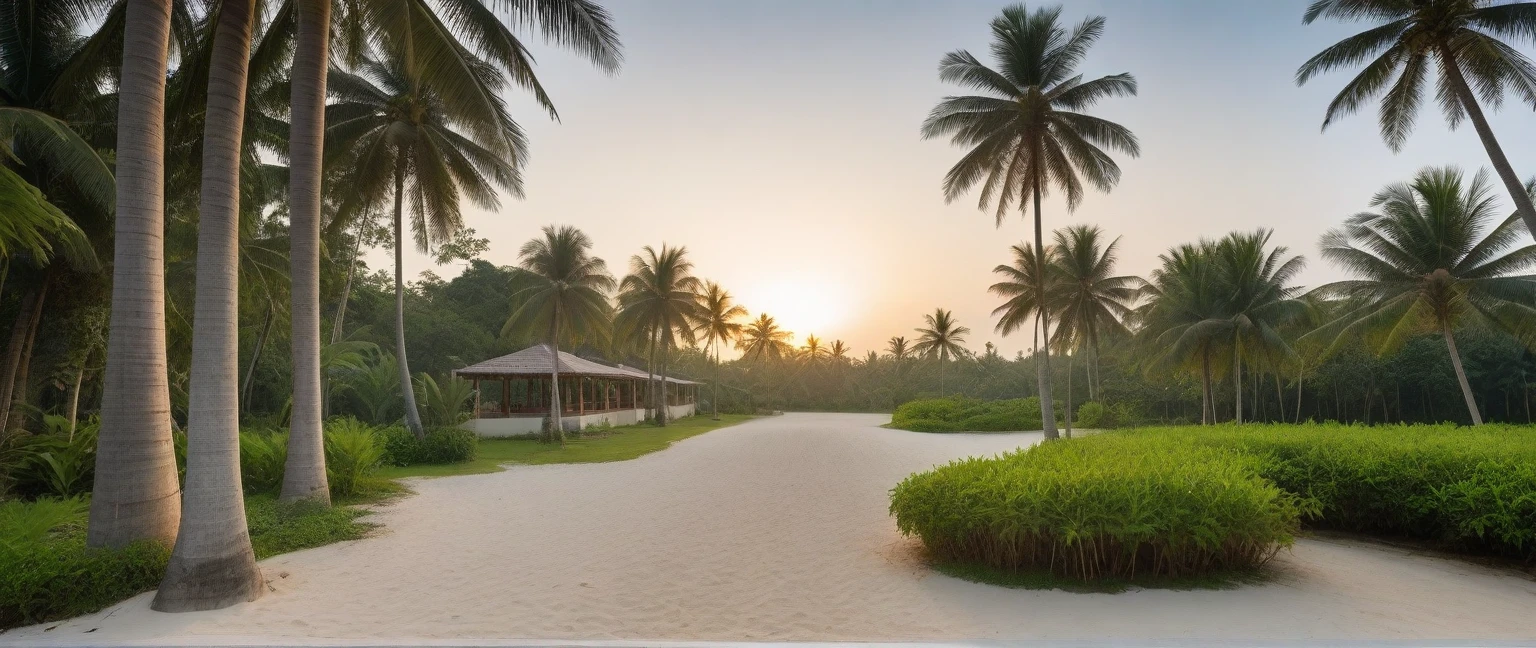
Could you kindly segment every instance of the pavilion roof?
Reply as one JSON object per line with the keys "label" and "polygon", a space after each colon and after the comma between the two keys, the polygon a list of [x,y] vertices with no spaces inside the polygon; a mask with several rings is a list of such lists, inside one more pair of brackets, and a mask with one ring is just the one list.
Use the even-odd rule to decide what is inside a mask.
{"label": "pavilion roof", "polygon": [[[506,355],[490,359],[456,370],[454,374],[474,376],[547,375],[552,371],[552,349],[548,345],[540,344]],[[589,360],[562,351],[558,353],[559,363],[559,372],[564,375],[593,376],[616,378],[637,378],[644,379],[652,375],[648,372],[623,365],[611,366]],[[700,384],[693,381],[668,376],[667,381],[674,384]]]}

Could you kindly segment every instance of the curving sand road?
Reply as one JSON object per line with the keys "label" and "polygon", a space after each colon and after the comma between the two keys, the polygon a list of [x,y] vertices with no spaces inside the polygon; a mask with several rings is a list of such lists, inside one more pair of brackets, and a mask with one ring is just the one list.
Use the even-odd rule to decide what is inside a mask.
{"label": "curving sand road", "polygon": [[376,538],[280,556],[261,563],[271,587],[263,599],[224,610],[176,615],[148,611],[149,594],[88,617],[0,634],[0,643],[223,643],[264,639],[284,643],[336,640],[617,639],[662,640],[1166,639],[1327,640],[1360,639],[1536,640],[1536,581],[1492,569],[1355,542],[1305,540],[1279,558],[1275,582],[1227,591],[1137,591],[1114,595],[1009,590],[955,580],[924,569],[887,514],[887,490],[906,474],[958,457],[993,453],[1034,442],[1039,435],[931,435],[881,429],[888,416],[844,414],[791,414],[715,431],[637,460],[613,464],[521,466],[496,474],[418,481],[416,495],[381,510],[377,517],[388,529]]}

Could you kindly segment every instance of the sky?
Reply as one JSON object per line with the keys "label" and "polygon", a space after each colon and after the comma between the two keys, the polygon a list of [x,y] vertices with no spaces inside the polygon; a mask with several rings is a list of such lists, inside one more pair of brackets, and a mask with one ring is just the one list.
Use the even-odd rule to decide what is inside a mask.
{"label": "sky", "polygon": [[[557,124],[515,90],[507,96],[531,141],[525,200],[504,197],[498,211],[467,210],[466,223],[491,243],[483,258],[498,265],[515,264],[519,247],[547,224],[576,225],[594,239],[594,251],[620,276],[643,245],[685,245],[699,275],[723,284],[754,317],[766,311],[796,335],[845,340],[859,357],[897,335],[913,338],[925,315],[943,307],[971,330],[966,346],[979,352],[990,341],[1007,357],[1032,346],[1028,331],[1004,337],[994,332],[993,266],[1009,261],[1008,247],[1031,236],[1031,224],[1018,213],[998,226],[971,194],[946,205],[940,182],[964,150],[918,135],[923,117],[944,95],[968,93],[937,80],[937,63],[944,53],[963,48],[988,61],[988,23],[1007,3],[874,0],[606,0],[624,45],[625,65],[614,75],[603,74],[580,58],[529,37],[540,79],[560,111]],[[1428,165],[1456,164],[1471,172],[1488,166],[1486,154],[1469,125],[1451,132],[1431,100],[1406,148],[1395,154],[1381,142],[1374,108],[1321,129],[1325,107],[1349,77],[1335,73],[1296,87],[1294,70],[1310,56],[1364,26],[1300,22],[1307,0],[1185,1],[1066,1],[1062,16],[1073,24],[1093,14],[1108,19],[1104,35],[1080,68],[1088,78],[1130,71],[1140,84],[1138,96],[1103,101],[1092,113],[1125,125],[1141,139],[1141,157],[1117,156],[1123,178],[1111,193],[1089,193],[1074,213],[1050,198],[1043,205],[1046,231],[1077,223],[1095,224],[1119,239],[1120,274],[1146,275],[1170,246],[1240,230],[1274,229],[1272,241],[1309,260],[1300,282],[1311,287],[1344,276],[1317,257],[1317,238],[1350,214],[1365,210],[1372,194]],[[1536,114],[1512,99],[1490,114],[1491,125],[1522,178],[1536,173]],[[407,274],[430,270],[446,279],[459,274],[463,263],[441,266],[408,249]],[[368,260],[373,268],[389,267],[389,250],[375,250]]]}

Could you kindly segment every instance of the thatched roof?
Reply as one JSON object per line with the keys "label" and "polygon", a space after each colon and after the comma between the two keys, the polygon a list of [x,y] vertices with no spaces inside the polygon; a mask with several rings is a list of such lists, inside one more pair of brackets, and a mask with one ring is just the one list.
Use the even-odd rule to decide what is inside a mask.
{"label": "thatched roof", "polygon": [[[552,348],[543,344],[530,347],[514,353],[487,360],[456,370],[454,374],[462,376],[488,376],[492,377],[521,375],[530,376],[548,376],[552,371]],[[561,350],[558,355],[559,361],[559,372],[563,375],[645,379],[650,375],[645,371],[621,365],[616,367],[581,358]],[[692,381],[671,377],[667,381],[676,384],[699,384]]]}

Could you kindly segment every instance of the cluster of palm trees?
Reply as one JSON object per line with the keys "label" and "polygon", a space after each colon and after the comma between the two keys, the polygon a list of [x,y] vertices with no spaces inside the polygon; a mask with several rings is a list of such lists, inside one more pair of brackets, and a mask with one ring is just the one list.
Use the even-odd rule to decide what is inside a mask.
{"label": "cluster of palm trees", "polygon": [[[1002,292],[1014,303],[1003,310],[999,330],[1011,332],[1033,318],[1038,330],[1049,330],[1052,316],[1077,317],[1063,341],[1039,347],[1038,380],[1045,437],[1057,438],[1049,376],[1051,346],[1092,344],[1108,310],[1127,308],[1124,299],[1094,299],[1101,305],[1090,308],[1083,302],[1060,314],[1047,301],[1053,275],[1044,246],[1040,199],[1051,190],[1060,191],[1070,212],[1082,201],[1085,183],[1107,193],[1117,183],[1121,170],[1105,149],[1136,157],[1140,149],[1136,137],[1124,126],[1084,113],[1102,99],[1136,95],[1136,79],[1125,73],[1086,80],[1076,70],[1105,28],[1103,17],[1090,17],[1070,29],[1062,25],[1060,6],[1028,10],[1023,4],[1007,7],[991,22],[993,67],[963,49],[944,55],[939,66],[939,78],[980,93],[944,98],[921,125],[923,138],[946,137],[969,150],[945,175],[943,186],[947,201],[980,187],[979,208],[994,211],[999,225],[1012,208],[1034,203],[1034,250],[1018,246]],[[1536,108],[1536,66],[1500,38],[1536,40],[1536,3],[1502,3],[1489,0],[1314,0],[1303,15],[1306,23],[1321,19],[1382,23],[1320,52],[1301,66],[1295,80],[1302,85],[1320,73],[1365,65],[1329,106],[1323,127],[1379,98],[1382,137],[1395,152],[1406,141],[1421,103],[1431,64],[1440,72],[1437,98],[1452,128],[1465,119],[1473,124],[1529,235],[1536,232],[1536,212],[1527,186],[1519,180],[1489,127],[1479,102],[1497,106],[1508,92]],[[1200,349],[1211,345],[1193,341],[1231,337],[1234,363],[1242,362],[1244,343],[1258,351],[1278,348],[1273,329],[1252,319],[1256,314],[1294,310],[1294,296],[1278,288],[1300,265],[1300,258],[1282,261],[1283,249],[1263,253],[1267,232],[1196,244],[1171,251],[1150,285],[1171,290],[1196,290],[1179,284],[1186,267],[1239,263],[1252,275],[1225,286],[1204,286],[1206,305],[1181,316],[1195,333],[1177,338]],[[1206,415],[1211,407],[1209,369],[1203,369]],[[1148,318],[1173,318],[1169,308],[1149,308]],[[1127,290],[1127,283],[1107,282],[1105,289]],[[1344,253],[1325,251],[1325,256],[1343,260]],[[1202,365],[1209,365],[1210,353],[1200,353]],[[1334,292],[1356,290],[1336,285]]]}
{"label": "cluster of palm trees", "polygon": [[[0,178],[7,215],[0,230],[7,277],[14,261],[48,271],[25,310],[40,312],[57,257],[80,269],[96,262],[93,248],[112,249],[111,320],[105,334],[101,426],[88,533],[90,546],[119,547],[142,539],[176,544],[154,608],[169,611],[217,608],[259,596],[261,583],[247,535],[238,463],[238,312],[254,290],[266,300],[269,324],[277,299],[260,281],[288,274],[293,372],[289,448],[281,499],[329,502],[321,433],[320,263],[326,235],[368,227],[379,214],[392,214],[397,283],[406,220],[420,250],[451,242],[462,228],[461,201],[494,209],[498,190],[520,195],[527,143],[505,104],[503,89],[519,87],[557,116],[514,29],[529,28],[610,72],[620,64],[619,42],[606,11],[588,0],[288,0],[278,3],[226,0],[198,6],[169,0],[45,0],[5,5],[0,130],[8,154]],[[191,311],[185,486],[177,482],[167,358],[167,231],[167,212],[195,221],[195,290]],[[287,264],[262,238],[274,213],[286,216]],[[402,332],[397,330],[397,359],[407,402],[412,397]],[[7,358],[7,390],[24,363]],[[407,407],[409,427],[423,433],[414,407]],[[112,171],[96,149],[114,149]]]}

